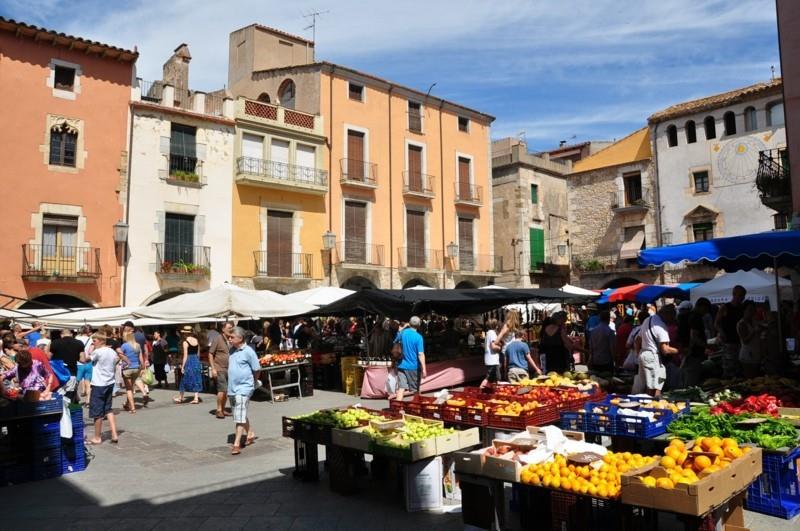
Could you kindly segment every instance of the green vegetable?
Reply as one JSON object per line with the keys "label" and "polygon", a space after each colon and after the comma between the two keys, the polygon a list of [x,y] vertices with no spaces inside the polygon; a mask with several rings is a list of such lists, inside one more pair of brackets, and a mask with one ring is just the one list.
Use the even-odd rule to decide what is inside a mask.
{"label": "green vegetable", "polygon": [[[669,425],[668,430],[671,434],[686,440],[709,436],[728,437],[735,439],[738,443],[752,443],[765,449],[773,450],[784,447],[794,447],[797,443],[798,433],[794,426],[789,422],[763,415],[752,414],[730,415],[726,414],[716,415],[711,415],[707,409],[702,409],[694,413],[677,419]],[[766,419],[751,429],[742,429],[737,427],[736,423],[749,418],[762,418]]]}

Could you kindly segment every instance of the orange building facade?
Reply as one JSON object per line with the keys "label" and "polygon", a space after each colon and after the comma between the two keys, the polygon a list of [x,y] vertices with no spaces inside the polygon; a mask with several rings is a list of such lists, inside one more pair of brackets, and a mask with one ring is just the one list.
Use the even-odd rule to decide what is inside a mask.
{"label": "orange building facade", "polygon": [[4,122],[11,126],[0,129],[0,143],[3,163],[0,173],[6,199],[1,210],[3,233],[3,259],[0,263],[0,293],[65,306],[111,306],[119,304],[122,251],[115,242],[115,224],[123,218],[126,178],[129,120],[128,108],[137,52],[123,49],[0,18],[0,98]]}
{"label": "orange building facade", "polygon": [[[321,274],[312,274],[309,284],[321,283],[353,288],[367,287],[396,288],[424,285],[435,287],[475,287],[493,283],[504,268],[493,250],[490,150],[490,126],[494,117],[342,65],[315,61],[313,43],[257,24],[231,33],[228,89],[236,96],[315,116],[314,126],[325,139],[313,170],[326,172],[327,194],[295,188],[309,199],[297,202],[297,216],[304,219],[293,235],[321,266]],[[248,228],[237,221],[237,197],[234,193],[234,247],[254,248],[259,242],[237,242],[237,234],[247,234]],[[260,190],[260,204],[267,204],[280,193]],[[234,279],[252,265],[239,265],[234,252]],[[303,214],[306,205],[315,215]],[[298,248],[291,241],[285,248]]]}

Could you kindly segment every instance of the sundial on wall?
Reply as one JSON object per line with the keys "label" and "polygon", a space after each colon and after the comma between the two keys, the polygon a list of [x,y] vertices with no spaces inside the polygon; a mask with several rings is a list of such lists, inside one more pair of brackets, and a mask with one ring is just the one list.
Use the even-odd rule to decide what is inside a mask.
{"label": "sundial on wall", "polygon": [[719,180],[729,184],[736,184],[754,181],[758,166],[759,152],[766,149],[766,145],[758,138],[747,136],[727,142],[720,150],[718,157]]}

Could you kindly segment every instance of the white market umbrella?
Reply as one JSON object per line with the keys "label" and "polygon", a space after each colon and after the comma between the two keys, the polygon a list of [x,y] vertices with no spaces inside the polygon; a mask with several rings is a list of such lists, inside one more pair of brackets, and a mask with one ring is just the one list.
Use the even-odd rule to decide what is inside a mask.
{"label": "white market umbrella", "polygon": [[437,289],[435,288],[423,285],[418,285],[409,288],[405,288],[403,289],[410,290],[428,290]]}
{"label": "white market umbrella", "polygon": [[477,289],[508,289],[507,287],[498,285],[485,285],[487,286],[482,286]]}
{"label": "white market umbrella", "polygon": [[288,294],[284,297],[291,300],[320,307],[329,304],[348,296],[355,291],[333,286],[324,286],[300,291]]}
{"label": "white market umbrella", "polygon": [[727,273],[691,289],[690,297],[693,304],[701,297],[707,298],[713,303],[717,304],[729,302],[732,298],[732,290],[735,285],[742,285],[747,291],[746,299],[761,303],[769,299],[771,311],[777,311],[779,306],[779,300],[783,298],[791,300],[792,296],[792,285],[789,279],[779,278],[780,293],[776,292],[775,277],[762,271],[753,269],[749,271],[740,270],[732,273]]}
{"label": "white market umbrella", "polygon": [[170,320],[198,320],[210,317],[230,317],[253,318],[288,316],[303,314],[318,309],[314,306],[300,301],[295,301],[277,293],[267,290],[248,290],[225,282],[220,286],[203,292],[183,294],[150,306],[139,308],[134,312],[137,317]]}
{"label": "white market umbrella", "polygon": [[566,293],[575,295],[586,296],[593,296],[598,297],[600,294],[595,291],[590,290],[568,284],[566,284],[559,289]]}

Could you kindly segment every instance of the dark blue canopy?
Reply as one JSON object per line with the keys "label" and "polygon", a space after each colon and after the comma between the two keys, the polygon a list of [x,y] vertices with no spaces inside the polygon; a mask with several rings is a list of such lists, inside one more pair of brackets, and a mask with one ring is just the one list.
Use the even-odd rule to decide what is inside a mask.
{"label": "dark blue canopy", "polygon": [[666,263],[677,264],[684,261],[693,262],[706,262],[727,271],[761,269],[774,266],[776,262],[778,266],[789,266],[800,265],[800,231],[775,231],[739,236],[718,238],[705,241],[646,249],[640,252],[638,262],[640,266],[660,266]]}

